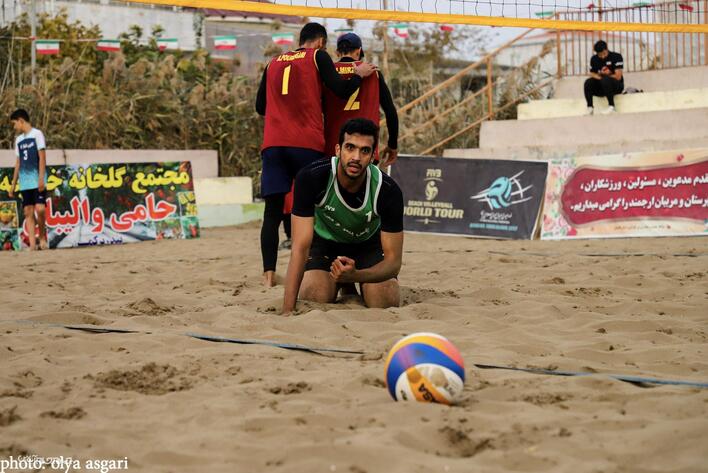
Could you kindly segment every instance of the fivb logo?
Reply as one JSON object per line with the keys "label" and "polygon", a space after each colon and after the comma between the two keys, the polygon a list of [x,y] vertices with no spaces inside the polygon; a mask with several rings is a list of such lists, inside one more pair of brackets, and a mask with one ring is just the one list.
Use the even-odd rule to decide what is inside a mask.
{"label": "fivb logo", "polygon": [[533,185],[523,187],[519,178],[524,173],[524,170],[511,177],[500,177],[495,180],[490,187],[471,197],[474,200],[486,202],[489,206],[491,210],[497,210],[505,208],[531,200],[533,196],[529,195]]}
{"label": "fivb logo", "polygon": [[439,192],[436,182],[442,182],[442,169],[426,169],[426,177],[424,180],[426,183],[425,192],[426,200],[430,201],[434,200],[437,196]]}

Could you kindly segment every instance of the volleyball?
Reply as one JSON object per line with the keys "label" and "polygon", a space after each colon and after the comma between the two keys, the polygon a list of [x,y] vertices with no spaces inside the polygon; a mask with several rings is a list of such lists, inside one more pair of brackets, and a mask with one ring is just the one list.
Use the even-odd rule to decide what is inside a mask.
{"label": "volleyball", "polygon": [[449,405],[459,401],[462,394],[465,379],[464,362],[457,348],[443,336],[432,333],[414,333],[403,338],[394,345],[387,358],[385,369],[385,377],[387,389],[395,401],[412,401],[440,403]]}

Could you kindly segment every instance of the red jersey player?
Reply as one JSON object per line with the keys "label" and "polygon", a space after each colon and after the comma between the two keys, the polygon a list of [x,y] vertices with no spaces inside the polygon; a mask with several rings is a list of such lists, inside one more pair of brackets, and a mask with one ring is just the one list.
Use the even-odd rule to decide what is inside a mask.
{"label": "red jersey player", "polygon": [[[328,90],[324,90],[324,102],[325,152],[328,157],[335,156],[335,147],[338,142],[340,128],[349,120],[355,118],[365,118],[377,123],[379,122],[379,106],[384,110],[389,133],[387,146],[382,153],[385,164],[393,164],[397,157],[398,117],[390,92],[381,74],[378,72],[363,79],[360,87],[349,97],[341,98]],[[335,66],[339,74],[345,78],[351,77],[364,55],[360,37],[353,33],[348,33],[339,37],[337,41],[337,52],[339,59]],[[373,158],[378,162],[378,149]]]}
{"label": "red jersey player", "polygon": [[278,244],[278,228],[283,217],[284,196],[290,191],[294,177],[300,169],[313,162],[324,157],[324,127],[322,119],[322,99],[323,85],[340,97],[349,97],[361,84],[361,80],[374,72],[375,66],[364,63],[356,66],[353,77],[348,80],[341,78],[335,69],[332,60],[326,52],[327,34],[326,29],[318,23],[308,23],[301,29],[298,49],[281,54],[272,59],[264,71],[256,101],[256,111],[265,117],[264,139],[261,150],[262,158],[261,193],[265,201],[265,211],[261,233],[261,248],[264,272],[264,285],[274,286]]}

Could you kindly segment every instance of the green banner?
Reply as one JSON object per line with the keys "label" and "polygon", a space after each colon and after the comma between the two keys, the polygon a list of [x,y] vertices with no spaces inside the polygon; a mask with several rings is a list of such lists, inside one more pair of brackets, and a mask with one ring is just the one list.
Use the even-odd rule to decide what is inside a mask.
{"label": "green banner", "polygon": [[[148,240],[197,238],[200,234],[190,161],[163,163],[134,163],[48,166],[47,175],[46,231],[50,248],[58,248],[127,243]],[[28,246],[30,229],[24,220],[21,193],[16,190],[14,200],[7,195],[12,183],[13,168],[0,168],[0,250],[19,250]],[[38,236],[38,229],[35,225],[34,233]]]}

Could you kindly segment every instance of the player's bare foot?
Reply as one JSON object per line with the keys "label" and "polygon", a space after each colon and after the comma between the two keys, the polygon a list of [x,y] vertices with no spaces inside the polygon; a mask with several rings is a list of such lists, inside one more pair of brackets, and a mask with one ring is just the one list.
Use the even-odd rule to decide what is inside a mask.
{"label": "player's bare foot", "polygon": [[39,246],[39,247],[41,250],[45,250],[49,249],[48,243],[47,243],[46,239],[40,239]]}
{"label": "player's bare foot", "polygon": [[274,271],[266,271],[263,275],[263,283],[265,287],[272,287],[276,286],[277,282],[276,281],[276,276]]}

